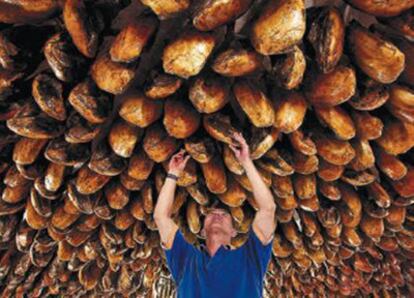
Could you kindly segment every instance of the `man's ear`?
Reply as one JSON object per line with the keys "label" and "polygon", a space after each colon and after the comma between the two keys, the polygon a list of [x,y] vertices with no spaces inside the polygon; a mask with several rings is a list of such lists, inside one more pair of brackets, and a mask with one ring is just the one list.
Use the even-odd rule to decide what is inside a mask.
{"label": "man's ear", "polygon": [[236,229],[233,228],[232,231],[232,238],[237,236],[238,233],[237,233]]}
{"label": "man's ear", "polygon": [[203,228],[200,233],[202,237],[206,238],[204,237],[206,237],[205,233],[205,229]]}

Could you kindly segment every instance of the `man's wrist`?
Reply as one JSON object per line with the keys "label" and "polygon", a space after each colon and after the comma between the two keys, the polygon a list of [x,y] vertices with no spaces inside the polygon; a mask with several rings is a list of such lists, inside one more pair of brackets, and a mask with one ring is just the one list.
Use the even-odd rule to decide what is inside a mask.
{"label": "man's wrist", "polygon": [[178,180],[179,176],[176,172],[170,171],[172,172],[168,172],[166,178],[169,178],[176,181]]}
{"label": "man's wrist", "polygon": [[166,173],[171,174],[172,174],[176,176],[180,176],[180,173],[177,171],[171,170]]}
{"label": "man's wrist", "polygon": [[250,158],[246,159],[247,160],[241,162],[241,164],[245,169],[250,166],[253,165],[253,160],[252,162],[251,158]]}

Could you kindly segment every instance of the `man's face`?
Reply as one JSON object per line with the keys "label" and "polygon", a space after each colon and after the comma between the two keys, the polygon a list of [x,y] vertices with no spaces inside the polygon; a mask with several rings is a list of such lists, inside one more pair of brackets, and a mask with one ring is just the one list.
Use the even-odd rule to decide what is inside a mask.
{"label": "man's face", "polygon": [[223,233],[231,237],[233,236],[233,230],[234,230],[231,216],[226,210],[217,208],[212,208],[205,217],[204,222],[204,228],[207,235],[211,233]]}

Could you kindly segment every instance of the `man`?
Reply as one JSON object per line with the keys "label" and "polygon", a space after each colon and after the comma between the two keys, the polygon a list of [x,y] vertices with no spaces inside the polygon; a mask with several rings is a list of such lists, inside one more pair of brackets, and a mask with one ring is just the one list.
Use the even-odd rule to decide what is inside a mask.
{"label": "man", "polygon": [[269,260],[271,256],[272,242],[276,226],[275,217],[276,206],[270,190],[265,184],[250,157],[249,148],[241,133],[235,133],[231,138],[235,141],[229,146],[244,168],[253,188],[253,193],[259,209],[256,214],[245,244],[238,248],[230,250],[230,239],[238,234],[233,226],[230,213],[224,208],[212,208],[205,217],[202,235],[206,237],[206,245],[199,249],[187,242],[171,217],[170,212],[173,202],[176,185],[176,180],[184,169],[189,156],[184,156],[184,149],[173,156],[170,162],[167,178],[160,192],[154,211],[154,218],[160,233],[161,242],[166,255],[167,263],[178,289],[178,298],[245,298],[255,298],[262,297],[263,281]]}

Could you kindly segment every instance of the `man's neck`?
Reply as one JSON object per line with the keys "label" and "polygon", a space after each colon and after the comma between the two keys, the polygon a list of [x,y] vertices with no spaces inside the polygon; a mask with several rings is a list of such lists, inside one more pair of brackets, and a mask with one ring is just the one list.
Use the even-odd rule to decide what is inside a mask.
{"label": "man's neck", "polygon": [[207,237],[206,241],[206,245],[207,251],[212,258],[219,249],[221,245],[230,245],[229,241],[226,239],[221,235],[217,234],[214,234]]}

